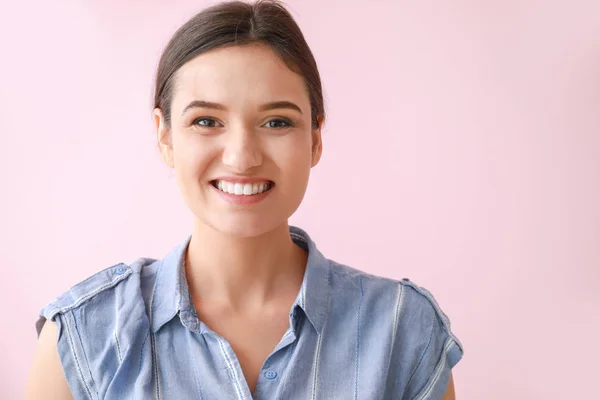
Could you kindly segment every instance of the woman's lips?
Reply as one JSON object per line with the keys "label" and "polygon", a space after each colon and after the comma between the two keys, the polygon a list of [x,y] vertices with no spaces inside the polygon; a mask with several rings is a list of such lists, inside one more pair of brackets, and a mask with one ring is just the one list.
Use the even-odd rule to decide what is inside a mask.
{"label": "woman's lips", "polygon": [[245,183],[237,182],[233,182],[230,180],[213,180],[210,185],[217,193],[220,197],[229,203],[239,205],[250,205],[260,202],[273,192],[275,186],[274,182],[265,180],[250,182],[252,181],[246,181]]}

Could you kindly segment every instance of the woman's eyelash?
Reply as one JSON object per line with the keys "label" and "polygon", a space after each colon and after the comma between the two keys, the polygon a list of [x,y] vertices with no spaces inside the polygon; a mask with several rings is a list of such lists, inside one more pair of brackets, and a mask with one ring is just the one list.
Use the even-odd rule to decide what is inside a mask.
{"label": "woman's eyelash", "polygon": [[267,124],[274,122],[278,122],[279,123],[283,122],[285,125],[286,126],[280,126],[274,127],[272,128],[279,129],[293,127],[294,125],[292,121],[286,118],[276,118],[267,122]]}
{"label": "woman's eyelash", "polygon": [[204,124],[200,124],[201,121],[209,121],[212,123],[216,123],[220,124],[219,122],[212,118],[208,117],[198,117],[192,121],[192,125],[196,126],[205,127],[216,127],[211,125],[213,125],[214,124],[208,125]]}
{"label": "woman's eyelash", "polygon": [[[206,127],[210,128],[217,127],[216,124],[223,125],[213,118],[207,117],[198,117],[192,121],[192,126]],[[278,129],[293,127],[295,126],[293,122],[286,118],[275,118],[268,121],[265,125],[273,123],[277,123],[277,126],[271,126],[271,128]],[[208,124],[204,123],[204,124],[200,123],[207,120]],[[282,123],[285,125],[281,126],[281,124]]]}

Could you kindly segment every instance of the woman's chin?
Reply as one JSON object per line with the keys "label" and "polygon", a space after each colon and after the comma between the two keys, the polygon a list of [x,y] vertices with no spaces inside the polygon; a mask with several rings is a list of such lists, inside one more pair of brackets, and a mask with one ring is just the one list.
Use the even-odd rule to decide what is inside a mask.
{"label": "woman's chin", "polygon": [[285,223],[287,223],[287,219],[280,221],[275,221],[271,214],[267,217],[258,215],[238,216],[240,215],[227,218],[212,218],[208,223],[213,229],[227,235],[234,236],[240,238],[248,238],[261,236],[275,229]]}

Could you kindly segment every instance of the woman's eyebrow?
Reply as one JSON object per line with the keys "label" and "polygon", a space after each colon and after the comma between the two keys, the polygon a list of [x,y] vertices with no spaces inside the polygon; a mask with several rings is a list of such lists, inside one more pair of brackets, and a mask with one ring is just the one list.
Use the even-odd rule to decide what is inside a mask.
{"label": "woman's eyebrow", "polygon": [[[294,103],[289,101],[278,101],[264,104],[259,107],[259,111],[265,111],[277,109],[291,109],[297,111],[302,115],[302,111],[300,107]],[[183,110],[182,115],[184,115],[189,109],[198,108],[203,108],[219,110],[223,111],[227,110],[226,106],[218,103],[201,100],[194,100],[187,105]]]}
{"label": "woman's eyebrow", "polygon": [[285,108],[295,110],[302,114],[302,112],[301,108],[294,103],[293,103],[289,101],[279,101],[275,102],[269,103],[262,105],[259,109],[260,111],[264,111]]}
{"label": "woman's eyebrow", "polygon": [[201,100],[195,100],[191,102],[183,109],[182,115],[184,115],[189,109],[198,108],[203,108],[219,110],[225,110],[227,109],[224,105],[217,103]]}

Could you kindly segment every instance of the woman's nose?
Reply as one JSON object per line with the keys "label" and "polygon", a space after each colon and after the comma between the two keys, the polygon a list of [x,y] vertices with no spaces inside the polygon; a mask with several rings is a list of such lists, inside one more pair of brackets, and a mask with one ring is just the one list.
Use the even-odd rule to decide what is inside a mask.
{"label": "woman's nose", "polygon": [[251,130],[241,129],[235,132],[228,132],[224,145],[223,154],[223,163],[234,171],[240,173],[245,172],[254,167],[259,166],[262,162],[262,153],[256,135]]}

